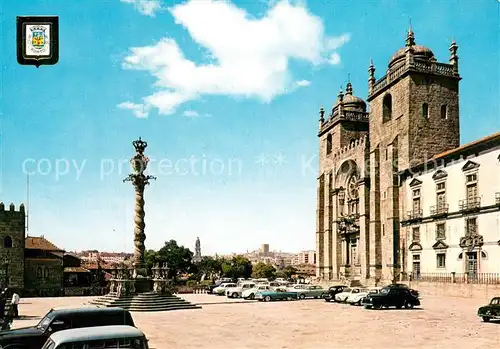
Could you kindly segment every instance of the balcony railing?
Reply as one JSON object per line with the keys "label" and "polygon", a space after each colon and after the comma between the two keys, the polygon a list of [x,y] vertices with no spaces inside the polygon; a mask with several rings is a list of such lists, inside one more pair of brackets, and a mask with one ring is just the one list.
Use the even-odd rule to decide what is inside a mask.
{"label": "balcony railing", "polygon": [[415,210],[409,211],[407,213],[407,220],[414,220],[421,219],[423,216],[423,210],[421,209],[417,210]]}
{"label": "balcony railing", "polygon": [[436,205],[430,206],[430,215],[432,216],[443,215],[448,214],[449,209],[449,205],[447,204],[438,204],[440,205]]}
{"label": "balcony railing", "polygon": [[500,192],[496,192],[498,193],[495,193],[495,203],[496,205],[500,205]]}
{"label": "balcony railing", "polygon": [[491,284],[500,285],[500,273],[423,273],[411,272],[411,281],[430,282],[440,283],[477,284]]}
{"label": "balcony railing", "polygon": [[470,210],[479,209],[481,205],[481,198],[479,197],[473,197],[475,198],[470,198],[462,200],[459,201],[459,210],[462,211],[466,211]]}

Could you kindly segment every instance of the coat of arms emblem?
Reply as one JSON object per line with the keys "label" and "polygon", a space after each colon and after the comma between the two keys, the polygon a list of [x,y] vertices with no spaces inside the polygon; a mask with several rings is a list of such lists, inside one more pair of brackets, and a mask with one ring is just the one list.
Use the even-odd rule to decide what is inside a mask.
{"label": "coat of arms emblem", "polygon": [[49,42],[48,27],[45,25],[32,25],[27,28],[28,33],[27,34],[27,51],[31,55],[42,56],[46,55],[50,53]]}

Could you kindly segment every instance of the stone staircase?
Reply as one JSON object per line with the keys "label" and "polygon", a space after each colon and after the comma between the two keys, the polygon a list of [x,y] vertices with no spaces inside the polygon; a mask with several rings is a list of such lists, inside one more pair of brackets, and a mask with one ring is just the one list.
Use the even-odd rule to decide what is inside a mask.
{"label": "stone staircase", "polygon": [[190,303],[183,299],[176,296],[171,296],[161,295],[151,292],[146,292],[131,296],[124,296],[118,297],[115,293],[111,293],[93,300],[88,303],[92,305],[111,307],[118,307],[135,312],[150,312],[176,310],[195,309],[200,309],[202,306]]}

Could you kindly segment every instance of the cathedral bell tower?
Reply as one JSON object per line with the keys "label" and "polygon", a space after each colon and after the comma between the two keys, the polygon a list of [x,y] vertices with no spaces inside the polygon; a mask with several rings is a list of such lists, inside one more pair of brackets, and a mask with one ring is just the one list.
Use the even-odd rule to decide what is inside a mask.
{"label": "cathedral bell tower", "polygon": [[375,67],[371,61],[368,71],[370,114],[369,132],[370,138],[370,262],[370,277],[386,281],[396,278],[400,271],[399,235],[400,209],[401,205],[399,188],[395,173],[421,163],[440,153],[459,146],[459,82],[457,46],[454,40],[451,45],[449,63],[439,63],[430,49],[416,44],[413,30],[410,25],[405,42],[405,46],[397,51],[391,58],[385,75],[377,80],[375,76]]}

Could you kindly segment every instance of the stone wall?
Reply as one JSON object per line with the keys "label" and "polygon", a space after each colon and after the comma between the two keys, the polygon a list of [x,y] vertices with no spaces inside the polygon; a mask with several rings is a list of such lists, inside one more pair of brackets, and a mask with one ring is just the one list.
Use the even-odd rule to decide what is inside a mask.
{"label": "stone wall", "polygon": [[62,293],[63,285],[63,265],[62,258],[26,258],[25,263],[25,293],[30,294],[37,293],[41,296],[46,295],[58,295]]}
{"label": "stone wall", "polygon": [[[16,289],[22,289],[24,286],[24,257],[25,235],[25,213],[23,204],[20,206],[19,211],[15,211],[15,207],[12,203],[6,211],[4,204],[0,203],[0,278],[0,283],[4,283],[6,270],[9,278],[9,287]],[[7,258],[8,264],[6,267],[3,262]]]}
{"label": "stone wall", "polygon": [[491,298],[500,296],[500,284],[495,285],[493,284],[477,284],[455,283],[427,282],[420,282],[414,281],[405,283],[411,288],[418,290],[422,298],[424,304],[426,296],[462,297],[465,298],[469,298],[481,300],[487,303]]}

